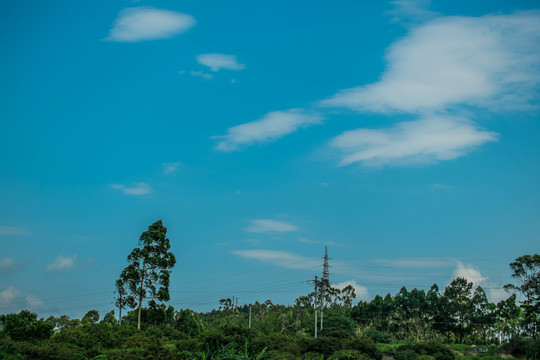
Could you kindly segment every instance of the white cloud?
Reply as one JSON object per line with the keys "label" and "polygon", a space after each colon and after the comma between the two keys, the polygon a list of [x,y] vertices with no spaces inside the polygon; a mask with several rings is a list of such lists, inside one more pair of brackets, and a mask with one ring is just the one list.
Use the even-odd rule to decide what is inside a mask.
{"label": "white cloud", "polygon": [[26,230],[26,229],[18,227],[4,226],[0,226],[0,236],[5,235],[22,235],[26,236],[31,234]]}
{"label": "white cloud", "polygon": [[9,305],[11,304],[12,300],[20,296],[20,291],[15,288],[11,286],[7,287],[2,290],[0,290],[0,306],[4,306]]}
{"label": "white cloud", "polygon": [[349,280],[347,281],[341,282],[336,284],[332,284],[333,287],[338,288],[341,290],[346,287],[350,285],[354,288],[356,296],[356,299],[363,300],[368,300],[369,298],[369,293],[367,287],[360,285],[354,280]]}
{"label": "white cloud", "polygon": [[[385,57],[387,66],[379,81],[340,91],[332,97],[318,103],[324,107],[343,107],[362,112],[389,114],[409,113],[419,115],[419,120],[399,123],[390,129],[360,129],[346,132],[334,139],[330,144],[341,152],[340,166],[356,163],[371,166],[391,164],[408,165],[420,162],[431,162],[454,159],[468,153],[478,146],[497,139],[496,133],[481,130],[479,126],[460,115],[474,110],[498,111],[530,109],[536,107],[540,74],[540,11],[530,11],[504,15],[490,15],[479,17],[439,16],[423,24],[413,27],[404,38],[390,46]],[[425,9],[428,1],[394,1],[400,13],[416,19],[433,17],[438,14]]]}
{"label": "white cloud", "polygon": [[355,110],[382,113],[396,112],[421,113],[444,110],[457,106],[471,105],[489,108],[523,108],[535,94],[540,78],[540,72],[537,65],[540,61],[540,12],[522,12],[510,15],[490,15],[482,17],[441,17],[413,29],[406,37],[390,46],[386,56],[387,69],[379,82],[341,91],[321,104],[326,106],[347,107]]}
{"label": "white cloud", "polygon": [[410,268],[414,269],[435,268],[433,269],[444,267],[448,262],[453,260],[443,259],[417,258],[400,258],[396,259],[373,259],[372,261],[389,267],[398,268]]}
{"label": "white cloud", "polygon": [[58,255],[58,256],[53,263],[47,265],[46,269],[51,272],[63,271],[75,268],[77,256],[78,255],[74,254],[70,256],[68,256]]}
{"label": "white cloud", "polygon": [[249,221],[253,224],[246,228],[245,231],[250,232],[256,233],[273,232],[290,232],[298,230],[297,226],[286,222],[274,220],[266,219],[256,219]]}
{"label": "white cloud", "polygon": [[392,22],[396,22],[404,20],[421,21],[425,21],[431,19],[439,14],[435,12],[428,9],[430,5],[431,1],[429,0],[398,0],[394,1],[391,1],[391,3],[395,8],[388,13],[391,15],[393,15]]}
{"label": "white cloud", "polygon": [[337,149],[341,156],[339,167],[355,163],[360,163],[366,166],[379,166],[391,164],[405,165],[406,164],[431,162],[454,159],[466,154],[476,147],[486,142],[498,140],[496,133],[481,130],[473,123],[463,118],[448,116],[431,116],[415,121],[399,123],[392,128],[386,129],[361,129],[346,131],[332,140],[330,146]]}
{"label": "white cloud", "polygon": [[9,258],[2,258],[4,259],[0,259],[0,272],[5,271],[12,269],[15,263],[15,262],[13,259]]}
{"label": "white cloud", "polygon": [[209,67],[211,71],[216,72],[222,69],[231,70],[237,71],[245,68],[245,65],[241,64],[237,62],[236,56],[232,55],[228,55],[216,53],[210,54],[202,54],[197,56],[196,58],[199,64]]}
{"label": "white cloud", "polygon": [[111,184],[110,186],[115,189],[121,190],[124,193],[130,195],[137,195],[135,196],[145,195],[149,194],[153,192],[152,188],[147,184],[145,183],[136,183],[132,185],[134,186],[126,186],[119,184]]}
{"label": "white cloud", "polygon": [[156,9],[149,7],[139,7],[135,8],[129,8],[122,10],[119,16],[115,21],[114,27],[110,31],[106,40],[122,42],[134,42],[148,40],[171,38],[178,34],[183,33],[195,25],[196,21],[192,16],[186,14],[168,10]]}
{"label": "white cloud", "polygon": [[487,288],[487,294],[490,302],[495,303],[497,303],[503,300],[507,300],[510,295],[504,288],[500,287],[494,287],[496,286],[492,287]]}
{"label": "white cloud", "polygon": [[164,168],[163,173],[166,174],[170,174],[176,172],[177,169],[184,165],[180,162],[174,162],[172,163],[163,163],[162,165]]}
{"label": "white cloud", "polygon": [[341,243],[330,241],[324,242],[326,241],[320,241],[304,238],[298,238],[298,241],[302,243],[309,244],[323,245],[334,246],[343,247],[346,246],[342,243]]}
{"label": "white cloud", "polygon": [[33,309],[38,308],[43,306],[43,304],[42,300],[37,297],[32,295],[29,295],[25,297],[27,305],[30,309]]}
{"label": "white cloud", "polygon": [[297,269],[311,269],[320,265],[320,259],[316,259],[304,257],[289,252],[269,250],[239,250],[237,251],[233,251],[233,254],[246,258],[254,259],[262,261],[286,268]]}
{"label": "white cloud", "polygon": [[200,77],[208,80],[213,79],[213,75],[211,74],[206,73],[201,71],[190,71],[190,73],[189,74],[195,77]]}
{"label": "white cloud", "polygon": [[453,277],[454,279],[458,277],[464,278],[473,283],[475,287],[486,280],[488,279],[482,276],[479,270],[475,268],[471,265],[466,265],[459,261],[456,261],[457,266],[453,273]]}
{"label": "white cloud", "polygon": [[214,136],[213,139],[223,139],[217,143],[216,149],[222,151],[232,151],[237,149],[239,145],[250,145],[254,143],[260,143],[269,142],[275,140],[291,133],[303,127],[321,123],[323,118],[320,114],[314,113],[308,113],[300,109],[291,109],[284,111],[276,111],[268,113],[262,118],[255,121],[246,123],[229,128],[227,135],[221,136]]}

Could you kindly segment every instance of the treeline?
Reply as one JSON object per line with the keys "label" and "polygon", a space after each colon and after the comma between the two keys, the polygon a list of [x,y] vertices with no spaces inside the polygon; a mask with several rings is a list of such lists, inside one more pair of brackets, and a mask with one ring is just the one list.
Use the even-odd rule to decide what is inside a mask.
{"label": "treeline", "polygon": [[176,262],[162,222],[157,221],[141,234],[138,246],[127,256],[128,264],[116,282],[118,307],[135,309],[117,319],[113,309],[102,317],[97,310],[89,310],[81,320],[63,316],[38,319],[36,314],[26,311],[15,314],[0,315],[0,359],[16,360],[127,359],[196,359],[253,359],[312,360],[369,359],[382,360],[385,355],[398,360],[454,360],[457,354],[470,351],[470,344],[481,345],[483,357],[493,357],[504,352],[535,359],[540,357],[540,340],[538,334],[540,319],[540,255],[523,255],[510,264],[515,282],[504,286],[512,295],[497,304],[489,302],[484,290],[463,278],[455,278],[442,292],[435,283],[428,291],[402,288],[396,295],[377,296],[370,302],[355,302],[356,295],[352,286],[339,289],[333,287],[326,276],[315,282],[315,292],[298,297],[293,305],[277,305],[268,300],[238,307],[232,299],[221,299],[219,309],[202,314],[188,309],[176,309],[163,303],[169,300],[169,272]]}
{"label": "treeline", "polygon": [[[427,291],[403,288],[395,295],[377,296],[370,302],[360,302],[353,306],[354,291],[339,291],[330,287],[326,299],[321,330],[319,308],[318,323],[318,339],[314,338],[314,293],[299,297],[294,305],[278,305],[269,301],[236,307],[230,299],[222,299],[220,309],[201,314],[188,309],[177,310],[172,307],[152,301],[140,311],[141,330],[137,329],[139,318],[138,309],[128,312],[120,326],[113,310],[101,317],[97,310],[91,310],[80,320],[62,316],[38,320],[36,315],[27,311],[0,316],[1,329],[0,358],[11,359],[207,359],[381,359],[386,355],[398,360],[455,360],[455,353],[447,344],[456,343],[482,344],[494,357],[496,352],[506,351],[516,356],[538,357],[540,353],[540,340],[536,340],[537,325],[528,322],[524,309],[516,301],[515,294],[497,304],[490,303],[483,290],[462,278],[457,278],[441,292],[435,284]],[[505,346],[497,347],[488,344],[498,344],[502,340]],[[251,311],[251,329],[248,323]]]}

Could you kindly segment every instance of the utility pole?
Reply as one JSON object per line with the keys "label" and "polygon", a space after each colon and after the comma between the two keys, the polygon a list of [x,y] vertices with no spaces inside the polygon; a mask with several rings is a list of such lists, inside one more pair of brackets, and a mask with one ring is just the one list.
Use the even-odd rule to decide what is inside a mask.
{"label": "utility pole", "polygon": [[252,318],[251,305],[249,305],[249,323],[248,328],[251,328],[251,320]]}
{"label": "utility pole", "polygon": [[321,331],[323,328],[323,317],[325,305],[324,303],[325,297],[325,286],[329,285],[329,259],[328,255],[327,246],[325,246],[325,251],[323,267],[323,278],[321,290],[321,316],[320,327]]}
{"label": "utility pole", "polygon": [[317,276],[315,276],[314,285],[315,283],[315,290],[314,295],[315,293],[314,304],[314,327],[314,338],[317,338],[317,301],[318,283]]}

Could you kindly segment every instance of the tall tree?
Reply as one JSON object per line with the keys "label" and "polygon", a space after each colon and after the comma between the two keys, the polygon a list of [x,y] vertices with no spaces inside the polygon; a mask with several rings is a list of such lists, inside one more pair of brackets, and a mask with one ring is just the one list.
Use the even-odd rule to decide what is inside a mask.
{"label": "tall tree", "polygon": [[521,302],[525,319],[525,326],[532,337],[536,339],[539,330],[540,322],[540,254],[526,255],[516,258],[516,261],[511,263],[510,266],[513,271],[512,276],[519,284],[508,284],[503,287],[508,291],[516,291],[522,294],[523,298]]}
{"label": "tall tree", "polygon": [[166,301],[170,300],[169,290],[170,274],[170,269],[175,266],[176,260],[174,254],[169,252],[170,246],[170,241],[166,236],[167,229],[163,225],[161,219],[148,227],[148,230],[142,233],[139,239],[139,247],[134,248],[127,258],[129,265],[123,270],[117,283],[119,293],[125,294],[121,301],[131,307],[137,306],[138,312],[137,328],[140,329],[142,304],[144,299],[155,299],[161,301]]}
{"label": "tall tree", "polygon": [[449,321],[453,326],[453,331],[458,337],[459,343],[463,343],[463,340],[467,333],[471,330],[469,326],[474,308],[472,301],[472,291],[473,283],[462,277],[458,277],[451,282],[445,289],[443,296],[448,302],[450,313]]}

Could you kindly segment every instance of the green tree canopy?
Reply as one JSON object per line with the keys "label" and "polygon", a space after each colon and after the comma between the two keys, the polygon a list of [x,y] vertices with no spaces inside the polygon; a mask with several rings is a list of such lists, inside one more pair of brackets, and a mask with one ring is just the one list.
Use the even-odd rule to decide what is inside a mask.
{"label": "green tree canopy", "polygon": [[140,329],[141,315],[141,310],[144,299],[153,299],[161,301],[166,301],[170,300],[169,289],[170,269],[175,266],[176,260],[174,254],[169,252],[170,246],[170,241],[166,236],[167,230],[163,225],[162,221],[159,220],[148,227],[148,230],[142,233],[139,239],[139,247],[136,247],[129,255],[127,259],[129,264],[121,273],[119,281],[116,283],[119,294],[123,295],[121,303],[138,309],[138,317],[137,328]]}

